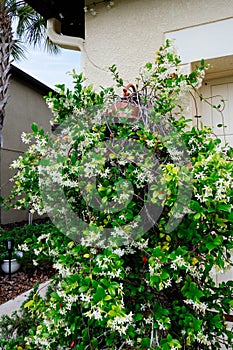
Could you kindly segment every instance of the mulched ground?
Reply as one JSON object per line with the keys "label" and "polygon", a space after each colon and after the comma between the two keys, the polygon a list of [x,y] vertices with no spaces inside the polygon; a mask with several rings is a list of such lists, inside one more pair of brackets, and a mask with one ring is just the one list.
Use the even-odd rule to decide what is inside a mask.
{"label": "mulched ground", "polygon": [[54,269],[50,266],[44,266],[46,267],[36,269],[26,273],[20,270],[16,272],[11,275],[11,280],[9,280],[9,276],[1,271],[0,274],[0,305],[10,300],[34,287],[38,281],[39,282],[42,283],[50,279],[55,273]]}

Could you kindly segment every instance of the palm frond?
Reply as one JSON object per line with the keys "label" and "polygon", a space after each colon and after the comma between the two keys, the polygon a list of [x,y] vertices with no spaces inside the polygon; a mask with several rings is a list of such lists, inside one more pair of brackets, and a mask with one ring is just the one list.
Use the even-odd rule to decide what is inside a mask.
{"label": "palm frond", "polygon": [[12,53],[13,60],[18,61],[20,61],[22,59],[27,59],[27,55],[28,51],[27,47],[18,39],[19,40],[15,40],[15,42],[12,48]]}
{"label": "palm frond", "polygon": [[[17,23],[15,33],[17,37],[20,41],[28,44],[33,47],[39,47],[46,51],[50,54],[57,54],[60,52],[60,48],[56,45],[51,42],[47,37],[46,28],[46,20],[29,5],[25,1],[21,0],[5,0],[7,7],[8,13],[11,18],[17,18]],[[19,52],[19,41],[18,43],[18,48],[15,49]],[[24,48],[23,46],[21,52]],[[20,54],[22,58],[23,56]]]}

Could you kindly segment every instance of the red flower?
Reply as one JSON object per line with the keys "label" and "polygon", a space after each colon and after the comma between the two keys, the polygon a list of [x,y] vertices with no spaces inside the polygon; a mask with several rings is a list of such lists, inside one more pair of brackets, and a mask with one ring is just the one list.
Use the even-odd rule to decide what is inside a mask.
{"label": "red flower", "polygon": [[75,341],[73,339],[70,343],[70,348],[73,348],[75,344]]}
{"label": "red flower", "polygon": [[63,304],[61,301],[59,305],[60,305],[60,308],[62,308]]}
{"label": "red flower", "polygon": [[147,258],[148,257],[144,256],[142,258],[143,263],[146,263],[147,262]]}

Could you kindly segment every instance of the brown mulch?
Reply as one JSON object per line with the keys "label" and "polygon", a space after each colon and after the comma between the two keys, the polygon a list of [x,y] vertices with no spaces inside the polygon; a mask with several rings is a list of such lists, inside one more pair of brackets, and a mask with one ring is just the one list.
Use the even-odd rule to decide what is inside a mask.
{"label": "brown mulch", "polygon": [[4,274],[1,270],[0,275],[0,305],[12,299],[34,287],[37,283],[37,282],[41,283],[45,282],[51,278],[55,274],[55,270],[50,266],[46,266],[41,268],[36,268],[33,270],[25,272],[21,270],[16,272],[11,275],[11,280],[9,280],[9,274]]}

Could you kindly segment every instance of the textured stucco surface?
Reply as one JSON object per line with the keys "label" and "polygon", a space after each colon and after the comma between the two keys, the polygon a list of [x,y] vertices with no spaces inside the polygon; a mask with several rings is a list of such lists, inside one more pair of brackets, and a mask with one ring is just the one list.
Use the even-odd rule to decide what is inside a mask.
{"label": "textured stucco surface", "polygon": [[[12,184],[9,180],[15,172],[11,169],[9,169],[9,165],[20,155],[26,150],[28,145],[23,144],[21,137],[22,132],[30,132],[32,123],[36,122],[41,129],[41,127],[45,130],[49,130],[51,114],[45,102],[42,91],[38,90],[37,88],[25,83],[24,81],[12,76],[9,87],[9,96],[6,108],[6,116],[3,131],[3,148],[1,151],[1,195],[4,197],[8,195]],[[8,210],[10,211],[1,210],[1,224],[4,224],[17,221],[28,220],[28,214],[26,211]]]}
{"label": "textured stucco surface", "polygon": [[[109,11],[105,6],[98,5],[97,9],[97,16],[93,17],[88,13],[86,17],[86,39],[85,48],[83,54],[83,71],[90,82],[93,82],[96,87],[100,85],[108,86],[112,83],[111,74],[106,70],[110,65],[115,64],[118,66],[121,76],[125,79],[126,83],[131,82],[138,76],[139,68],[145,63],[154,59],[155,52],[164,41],[165,33],[208,23],[223,20],[233,16],[233,1],[227,0],[122,0],[115,0],[115,6]],[[227,32],[226,37],[222,39],[227,41]]]}

